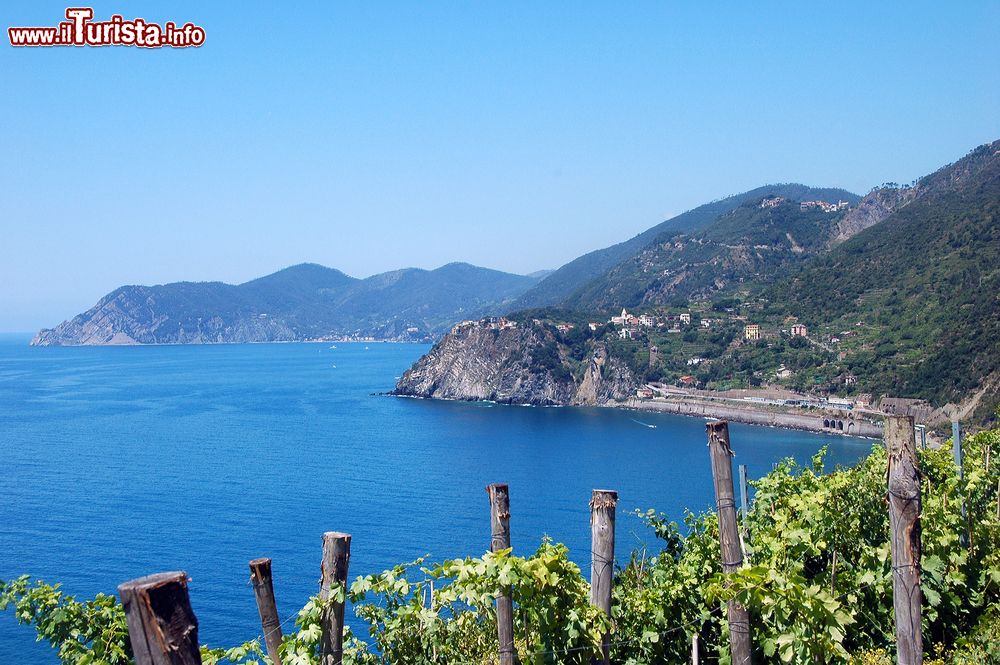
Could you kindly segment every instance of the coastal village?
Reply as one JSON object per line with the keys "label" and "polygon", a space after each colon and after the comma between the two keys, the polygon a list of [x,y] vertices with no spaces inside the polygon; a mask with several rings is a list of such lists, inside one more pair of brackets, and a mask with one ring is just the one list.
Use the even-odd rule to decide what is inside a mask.
{"label": "coastal village", "polygon": [[[934,416],[934,410],[926,401],[858,391],[859,377],[845,367],[852,354],[868,348],[865,323],[856,321],[850,328],[818,331],[792,316],[777,321],[754,317],[751,312],[761,309],[757,303],[738,301],[722,306],[693,302],[688,309],[656,308],[640,312],[624,308],[605,321],[587,321],[587,331],[593,335],[603,334],[618,350],[646,360],[650,369],[635,396],[635,401],[653,404],[678,399],[706,401],[759,410],[829,414],[828,425],[832,431],[847,431],[863,420],[874,423],[887,414],[911,414],[917,422],[926,422]],[[570,335],[578,326],[574,322],[550,321],[561,335]],[[784,361],[774,365],[766,354],[787,355],[791,352],[799,366]],[[497,318],[492,324],[498,329],[516,327],[517,322]],[[749,380],[735,381],[733,370],[740,370]],[[746,357],[763,361],[747,363]],[[745,358],[735,364],[733,358]]]}

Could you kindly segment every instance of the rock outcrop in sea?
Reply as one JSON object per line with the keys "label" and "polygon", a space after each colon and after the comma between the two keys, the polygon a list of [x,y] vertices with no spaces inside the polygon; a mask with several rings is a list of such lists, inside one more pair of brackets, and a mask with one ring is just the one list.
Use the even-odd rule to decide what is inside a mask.
{"label": "rock outcrop in sea", "polygon": [[635,395],[638,382],[630,368],[621,360],[609,357],[603,345],[595,344],[588,357],[581,362],[570,359],[549,327],[528,322],[518,325],[492,319],[480,321],[467,321],[457,325],[401,377],[393,391],[394,395],[460,400],[487,400],[503,403],[545,405],[596,405],[622,401]]}

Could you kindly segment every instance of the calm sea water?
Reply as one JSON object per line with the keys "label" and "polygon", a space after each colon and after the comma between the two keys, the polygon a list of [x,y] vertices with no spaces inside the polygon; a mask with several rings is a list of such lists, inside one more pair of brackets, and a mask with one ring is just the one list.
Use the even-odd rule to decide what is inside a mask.
{"label": "calm sea water", "polygon": [[[545,534],[570,546],[575,560],[589,573],[589,498],[592,487],[619,490],[618,555],[652,540],[630,510],[654,507],[680,519],[684,509],[706,510],[713,502],[703,420],[600,409],[513,407],[379,397],[427,346],[381,344],[310,344],[97,348],[28,348],[26,336],[0,336],[0,580],[24,574],[63,583],[65,591],[83,597],[114,592],[119,582],[151,572],[186,569],[202,642],[230,646],[260,633],[246,562],[258,556],[272,556],[279,613],[290,616],[317,589],[322,531],[337,530],[353,533],[351,576],[378,571],[428,553],[435,559],[481,554],[489,545],[488,506],[484,487],[491,482],[510,482],[513,543],[518,554],[530,554]],[[829,445],[831,462],[851,464],[872,447],[866,441],[736,425],[731,428],[737,463],[747,463],[752,478],[767,472],[780,457],[807,459],[822,445]],[[17,625],[10,610],[0,616],[0,663],[56,663],[52,650],[35,642],[32,628]]]}

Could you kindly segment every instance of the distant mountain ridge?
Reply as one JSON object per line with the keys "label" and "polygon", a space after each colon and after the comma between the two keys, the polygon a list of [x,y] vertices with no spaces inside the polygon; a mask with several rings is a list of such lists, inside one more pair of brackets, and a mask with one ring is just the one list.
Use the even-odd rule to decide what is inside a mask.
{"label": "distant mountain ridge", "polygon": [[348,337],[418,341],[435,339],[458,320],[502,313],[519,295],[536,283],[538,279],[459,263],[451,263],[434,270],[407,268],[358,279],[331,268],[313,264],[301,264],[237,285],[214,282],[181,282],[152,286],[123,286],[106,295],[93,308],[51,329],[42,329],[32,341],[32,345],[77,345],[269,342]]}
{"label": "distant mountain ridge", "polygon": [[839,188],[817,188],[795,183],[784,183],[764,186],[745,192],[707,203],[660,223],[624,242],[587,253],[560,267],[516,300],[510,309],[517,310],[544,307],[561,304],[589,282],[597,278],[624,260],[635,255],[662,235],[683,232],[689,233],[700,230],[722,215],[749,201],[772,195],[798,200],[812,199],[832,201],[845,200],[852,204],[859,202],[860,196]]}
{"label": "distant mountain ridge", "polygon": [[716,293],[748,281],[765,282],[827,250],[847,213],[846,209],[829,212],[816,207],[802,208],[802,202],[769,193],[762,197],[748,200],[693,232],[666,230],[658,234],[653,241],[600,276],[588,282],[560,304],[570,309],[607,312],[618,308],[663,305],[673,302],[683,305],[689,300],[708,300]]}

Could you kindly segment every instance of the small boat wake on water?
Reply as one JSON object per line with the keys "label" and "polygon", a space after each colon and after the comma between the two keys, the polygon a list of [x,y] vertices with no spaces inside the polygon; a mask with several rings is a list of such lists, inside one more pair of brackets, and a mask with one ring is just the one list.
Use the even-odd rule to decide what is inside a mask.
{"label": "small boat wake on water", "polygon": [[648,428],[654,428],[654,430],[657,426],[655,424],[645,423],[636,419],[632,418],[634,419],[629,419],[636,423]]}

